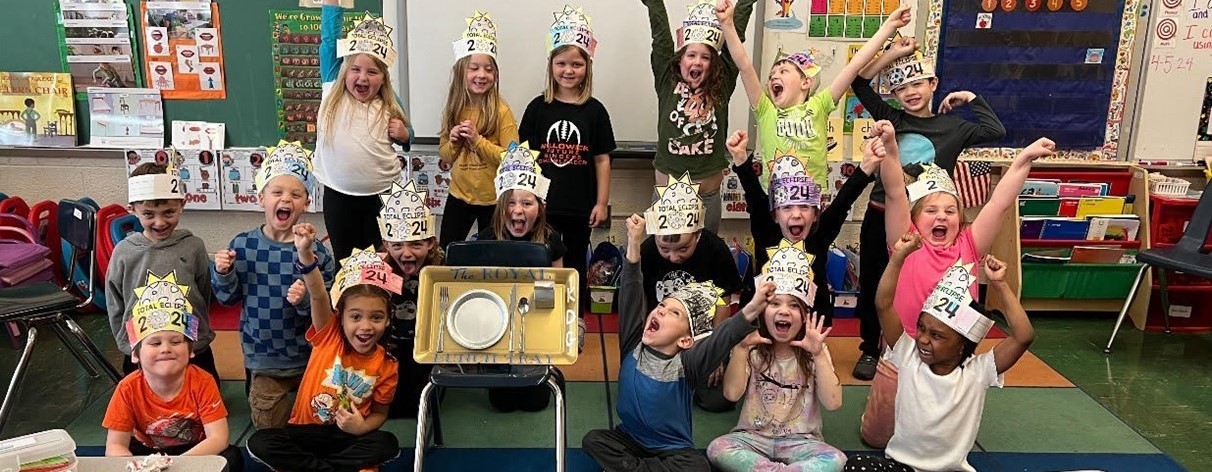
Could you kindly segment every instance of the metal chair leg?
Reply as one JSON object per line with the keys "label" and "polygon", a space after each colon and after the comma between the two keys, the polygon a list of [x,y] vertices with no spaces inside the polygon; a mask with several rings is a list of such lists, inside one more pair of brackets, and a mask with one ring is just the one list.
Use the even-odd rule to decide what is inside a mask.
{"label": "metal chair leg", "polygon": [[1136,297],[1137,291],[1145,273],[1148,269],[1149,265],[1142,265],[1134,282],[1126,300],[1118,316],[1109,340],[1104,350],[1105,354],[1111,354],[1111,346],[1116,336],[1129,309]]}
{"label": "metal chair leg", "polygon": [[30,326],[27,333],[26,343],[21,356],[19,359],[8,387],[3,401],[0,405],[0,431],[2,431],[7,421],[10,410],[16,399],[16,388],[21,382],[28,366],[32,351],[36,342],[37,334],[37,330],[34,326]]}
{"label": "metal chair leg", "polygon": [[431,419],[433,427],[432,440],[435,447],[444,446],[444,439],[440,411],[440,403],[444,397],[445,387],[440,386],[436,386],[433,394],[434,398],[432,402],[434,404],[431,413]]}
{"label": "metal chair leg", "polygon": [[564,396],[555,378],[549,376],[546,381],[552,391],[555,398],[555,436],[556,472],[565,472],[566,440],[565,436],[566,416]]}
{"label": "metal chair leg", "polygon": [[70,337],[64,327],[56,321],[49,325],[50,327],[70,353],[75,357],[79,364],[83,366],[90,378],[97,378],[100,374],[93,362],[88,359],[82,350],[83,348],[77,346],[76,341],[71,335]]}
{"label": "metal chair leg", "polygon": [[432,382],[428,382],[423,389],[420,395],[417,417],[417,426],[414,453],[414,472],[421,472],[423,468],[425,449],[427,445],[426,427],[428,420],[430,396],[435,387]]}
{"label": "metal chair leg", "polygon": [[1170,304],[1168,294],[1168,288],[1165,269],[1159,269],[1160,292],[1162,300],[1162,315],[1164,326],[1164,332],[1167,334],[1171,334],[1170,317]]}
{"label": "metal chair leg", "polygon": [[103,371],[105,371],[115,384],[121,381],[122,377],[117,370],[104,356],[96,345],[91,340],[80,326],[74,320],[69,317],[65,317],[65,324],[77,338],[82,346],[88,351]]}
{"label": "metal chair leg", "polygon": [[602,358],[603,376],[606,404],[606,413],[608,421],[608,428],[614,430],[613,418],[614,414],[612,404],[608,364],[608,358],[606,346],[603,319],[603,314],[597,313],[599,333]]}

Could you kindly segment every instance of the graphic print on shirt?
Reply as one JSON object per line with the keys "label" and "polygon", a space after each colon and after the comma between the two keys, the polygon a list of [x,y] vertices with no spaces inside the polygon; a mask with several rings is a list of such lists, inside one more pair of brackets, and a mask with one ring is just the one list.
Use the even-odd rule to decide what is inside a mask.
{"label": "graphic print on shirt", "polygon": [[668,144],[668,152],[674,155],[691,156],[706,156],[712,154],[715,146],[714,139],[718,126],[712,100],[706,94],[704,90],[691,91],[688,85],[680,81],[675,87],[674,93],[678,95],[678,104],[668,117],[680,130],[681,135],[672,137]]}
{"label": "graphic print on shirt", "polygon": [[927,164],[935,162],[936,152],[934,145],[929,139],[922,135],[915,133],[898,133],[896,137],[897,139],[900,156],[901,165],[905,166],[913,164]]}
{"label": "graphic print on shirt", "polygon": [[681,270],[674,270],[665,274],[663,278],[655,283],[655,292],[658,303],[684,286],[695,281],[694,277],[690,274]]}
{"label": "graphic print on shirt", "polygon": [[815,138],[817,134],[812,122],[813,111],[806,107],[798,107],[794,109],[777,109],[777,115],[775,132],[776,136],[783,139],[785,144],[800,150],[806,146],[809,140]]}
{"label": "graphic print on shirt", "polygon": [[561,168],[569,165],[578,166],[584,166],[590,164],[581,156],[589,150],[587,145],[582,144],[582,134],[578,127],[572,122],[567,120],[559,120],[552,124],[548,129],[545,140],[540,146],[538,164],[551,164]]}
{"label": "graphic print on shirt", "polygon": [[155,420],[147,425],[145,433],[153,444],[149,445],[156,449],[161,449],[165,448],[197,443],[204,439],[204,428],[198,418],[179,416],[175,412],[172,416]]}
{"label": "graphic print on shirt", "polygon": [[363,403],[373,392],[378,376],[367,375],[363,370],[346,369],[342,364],[341,356],[336,356],[331,368],[325,370],[326,374],[321,385],[335,391],[335,395],[328,392],[322,392],[314,396],[310,403],[314,414],[322,423],[329,424],[335,421],[334,413],[337,408],[352,409]]}
{"label": "graphic print on shirt", "polygon": [[799,417],[802,411],[799,404],[802,395],[811,395],[811,391],[796,379],[782,379],[780,373],[771,371],[757,375],[756,388],[761,400],[761,407],[753,421],[755,427],[766,431],[774,436],[782,436],[794,434],[792,426]]}

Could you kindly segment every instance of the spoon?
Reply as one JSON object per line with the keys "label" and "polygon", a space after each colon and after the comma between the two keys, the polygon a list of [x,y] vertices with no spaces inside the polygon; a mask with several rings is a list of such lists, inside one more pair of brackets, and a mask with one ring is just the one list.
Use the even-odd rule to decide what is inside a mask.
{"label": "spoon", "polygon": [[518,302],[518,310],[520,317],[521,330],[520,341],[520,349],[521,353],[525,354],[525,336],[526,332],[524,319],[526,314],[530,311],[530,306],[528,298],[522,297]]}

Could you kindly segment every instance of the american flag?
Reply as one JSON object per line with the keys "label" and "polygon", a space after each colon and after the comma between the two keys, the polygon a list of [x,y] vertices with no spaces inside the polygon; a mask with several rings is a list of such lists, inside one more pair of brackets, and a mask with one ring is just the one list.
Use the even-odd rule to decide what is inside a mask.
{"label": "american flag", "polygon": [[987,200],[990,192],[992,167],[989,162],[979,161],[958,161],[955,168],[955,183],[960,196],[961,205],[966,209],[983,205]]}

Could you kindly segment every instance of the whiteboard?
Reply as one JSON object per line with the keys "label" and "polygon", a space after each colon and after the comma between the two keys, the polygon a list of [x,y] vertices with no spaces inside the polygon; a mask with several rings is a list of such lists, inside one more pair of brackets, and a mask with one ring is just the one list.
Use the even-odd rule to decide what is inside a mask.
{"label": "whiteboard", "polygon": [[1131,127],[1131,158],[1140,161],[1191,161],[1198,132],[1200,114],[1208,79],[1212,74],[1212,5],[1208,0],[1156,0],[1152,5],[1146,50],[1142,58],[1143,77],[1136,101],[1136,110]]}
{"label": "whiteboard", "polygon": [[[460,37],[473,10],[488,11],[498,28],[498,83],[502,96],[512,109],[519,124],[527,104],[544,90],[546,59],[545,36],[554,18],[553,14],[567,4],[583,6],[591,19],[591,26],[599,42],[594,60],[594,95],[609,110],[616,140],[656,142],[657,138],[657,101],[650,64],[651,41],[646,7],[638,0],[515,0],[507,2],[488,0],[406,0],[403,15],[407,46],[400,71],[407,77],[407,103],[416,136],[433,137],[439,134],[442,110],[446,101],[454,58],[450,43]],[[750,120],[748,103],[739,79],[729,106],[730,129],[746,128]],[[679,28],[693,0],[666,0],[671,32]],[[752,59],[756,19],[760,12],[756,10],[747,29],[746,47]]]}

